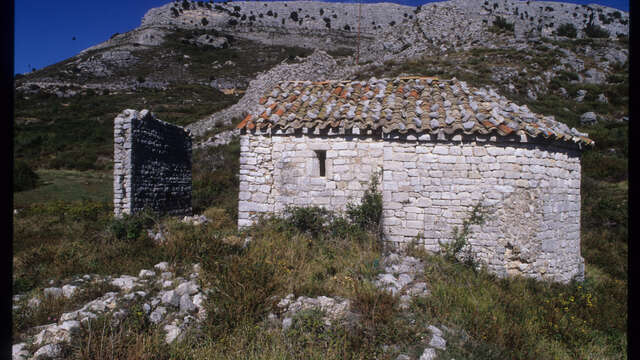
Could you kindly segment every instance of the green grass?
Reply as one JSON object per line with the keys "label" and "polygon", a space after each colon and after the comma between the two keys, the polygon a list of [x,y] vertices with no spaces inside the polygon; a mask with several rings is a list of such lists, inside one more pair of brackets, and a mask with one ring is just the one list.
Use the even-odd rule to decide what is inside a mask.
{"label": "green grass", "polygon": [[14,193],[14,208],[20,209],[34,204],[55,201],[73,201],[88,200],[102,202],[108,202],[112,200],[113,178],[112,172],[94,171],[58,170],[43,170],[36,171],[39,177],[38,185],[35,189]]}
{"label": "green grass", "polygon": [[419,321],[444,324],[449,327],[465,331],[469,340],[453,342],[445,353],[448,357],[479,359],[534,359],[547,358],[560,359],[593,358],[625,358],[627,317],[626,312],[627,291],[625,282],[606,277],[598,280],[591,274],[595,272],[588,264],[586,283],[563,285],[519,278],[499,279],[483,271],[477,271],[458,263],[452,263],[436,256],[420,254],[427,264],[424,278],[430,286],[432,295],[424,299],[415,300],[413,305]]}

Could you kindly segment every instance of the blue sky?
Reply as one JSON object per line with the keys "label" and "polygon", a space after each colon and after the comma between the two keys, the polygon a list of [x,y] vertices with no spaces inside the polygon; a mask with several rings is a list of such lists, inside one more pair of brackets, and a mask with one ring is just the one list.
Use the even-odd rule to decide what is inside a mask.
{"label": "blue sky", "polygon": [[[39,69],[71,57],[86,48],[104,41],[115,33],[124,33],[139,26],[142,17],[148,9],[166,4],[171,0],[114,0],[108,1],[82,0],[64,0],[60,1],[44,0],[15,0],[15,58],[14,73],[27,73],[33,68]],[[582,4],[594,3],[609,6],[629,12],[629,0],[596,0],[590,1],[568,0],[563,2]],[[435,0],[387,0],[385,1],[414,6]],[[363,4],[381,1],[362,0]],[[354,0],[341,2],[357,2]]]}

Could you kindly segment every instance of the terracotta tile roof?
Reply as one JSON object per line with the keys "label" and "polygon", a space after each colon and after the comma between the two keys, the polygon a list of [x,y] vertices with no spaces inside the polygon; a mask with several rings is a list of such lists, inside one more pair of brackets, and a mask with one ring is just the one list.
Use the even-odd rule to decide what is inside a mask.
{"label": "terracotta tile roof", "polygon": [[239,124],[238,128],[266,130],[317,129],[347,129],[358,128],[360,132],[370,130],[374,131],[425,134],[443,131],[447,134],[456,133],[507,136],[513,133],[554,140],[588,144],[594,144],[587,136],[551,117],[532,113],[526,106],[519,106],[500,96],[492,90],[472,88],[462,81],[422,77],[402,77],[389,79],[372,78],[367,81],[326,81],[322,82],[300,81],[281,82],[264,94],[255,113],[250,114]]}

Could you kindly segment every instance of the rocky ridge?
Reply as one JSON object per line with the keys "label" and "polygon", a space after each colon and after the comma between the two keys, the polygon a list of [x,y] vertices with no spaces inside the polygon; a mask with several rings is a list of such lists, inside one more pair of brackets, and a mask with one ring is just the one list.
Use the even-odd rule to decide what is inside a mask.
{"label": "rocky ridge", "polygon": [[[115,34],[108,40],[82,51],[62,72],[71,77],[78,71],[105,80],[73,85],[114,90],[134,89],[138,87],[166,88],[166,83],[126,81],[111,84],[110,76],[140,61],[135,54],[142,49],[163,45],[167,36],[178,29],[212,31],[219,35],[203,34],[191,41],[198,45],[207,44],[225,47],[227,36],[249,39],[266,45],[301,46],[328,51],[341,48],[354,49],[356,44],[358,11],[358,4],[341,4],[306,1],[302,2],[239,2],[214,4],[193,2],[171,3],[149,10],[142,19],[140,27],[124,34]],[[621,35],[628,35],[628,13],[598,5],[583,6],[553,2],[527,2],[508,0],[474,1],[464,0],[450,0],[414,7],[385,3],[361,5],[360,28],[361,37],[360,63],[370,62],[374,64],[393,59],[397,60],[420,56],[442,56],[448,52],[477,47],[505,47],[528,48],[527,42],[542,37],[554,37],[553,32],[562,24],[572,24],[577,28],[577,38],[585,37],[583,28],[590,22],[607,30],[612,38]],[[499,16],[514,24],[514,37],[499,36],[490,31],[493,21]],[[18,84],[18,89],[26,90],[31,86],[47,83],[61,87],[70,85],[50,76]],[[608,61],[625,62],[625,54],[615,53],[611,54],[592,54],[606,57]],[[588,77],[588,81],[602,81],[601,76]],[[353,65],[355,60],[352,55],[349,61]]]}

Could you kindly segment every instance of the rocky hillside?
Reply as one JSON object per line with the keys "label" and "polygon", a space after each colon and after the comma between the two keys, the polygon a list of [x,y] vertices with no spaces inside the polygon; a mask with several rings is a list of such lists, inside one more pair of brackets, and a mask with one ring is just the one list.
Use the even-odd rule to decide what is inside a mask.
{"label": "rocky hillside", "polygon": [[[238,358],[525,359],[623,358],[627,342],[629,47],[629,14],[608,7],[553,2],[497,0],[452,0],[412,7],[386,3],[357,5],[306,1],[286,2],[173,2],[148,11],[137,29],[117,35],[64,61],[15,78],[14,147],[15,169],[22,169],[38,185],[34,190],[14,191],[13,359],[38,358],[234,359]],[[374,236],[343,219],[301,208],[290,219],[272,219],[246,233],[237,231],[239,144],[232,129],[270,87],[282,80],[368,79],[411,75],[457,78],[477,88],[489,88],[513,102],[589,134],[597,145],[582,152],[581,211],[581,250],[586,262],[586,282],[567,286],[514,279],[499,281],[482,271],[414,249],[403,255],[383,254]],[[159,119],[189,127],[195,136],[193,158],[193,209],[202,217],[160,220],[148,214],[119,220],[112,216],[113,118],[125,108],[152,110]],[[360,12],[360,42],[358,47],[358,16]]]}
{"label": "rocky hillside", "polygon": [[[559,116],[570,125],[579,125],[580,116],[591,111],[584,122],[624,119],[628,112],[626,102],[629,14],[615,9],[596,5],[500,0],[483,1],[453,0],[413,7],[384,3],[362,5],[315,2],[190,2],[185,0],[150,9],[142,19],[140,27],[124,34],[114,34],[111,38],[59,63],[16,78],[17,156],[39,167],[106,168],[110,155],[110,125],[115,114],[124,108],[150,108],[162,119],[188,125],[196,136],[205,138],[230,126],[249,111],[263,92],[278,81],[287,79],[310,80],[364,78],[372,76],[423,75],[464,78],[475,86],[490,86],[520,102],[535,102],[552,94],[573,101],[571,106],[556,107],[546,114]],[[90,156],[82,156],[82,166],[58,158],[74,153],[71,144],[60,131],[62,122],[73,127],[89,122],[98,124],[87,137],[88,147],[101,149]],[[585,101],[594,103],[599,109],[583,106]],[[55,150],[43,145],[53,142]],[[51,132],[60,134],[51,139]]]}

